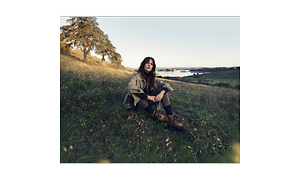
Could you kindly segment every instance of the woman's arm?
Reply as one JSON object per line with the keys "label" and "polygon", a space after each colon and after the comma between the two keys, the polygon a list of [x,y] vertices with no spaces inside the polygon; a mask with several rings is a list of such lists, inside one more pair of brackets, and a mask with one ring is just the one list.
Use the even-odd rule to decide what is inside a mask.
{"label": "woman's arm", "polygon": [[155,96],[150,96],[148,95],[147,99],[152,101],[155,102],[159,102],[157,101]]}
{"label": "woman's arm", "polygon": [[163,97],[166,91],[164,90],[163,90],[155,97],[154,101],[155,99],[154,103],[155,102],[161,101],[161,100]]}
{"label": "woman's arm", "polygon": [[156,83],[158,87],[163,89],[164,90],[166,91],[164,92],[172,92],[173,90],[173,88],[167,83],[166,83],[161,80],[156,78]]}
{"label": "woman's arm", "polygon": [[142,99],[148,99],[154,102],[156,102],[155,100],[155,96],[150,96],[145,93],[137,84],[138,81],[136,76],[138,75],[135,73],[131,76],[128,86],[128,91],[132,94],[133,94]]}
{"label": "woman's arm", "polygon": [[[137,73],[135,73],[131,76],[128,86],[128,91],[132,94],[139,94],[143,96],[144,96],[145,100],[147,97],[147,94],[141,89],[140,85],[137,84],[139,81],[136,76],[137,76]],[[142,94],[146,94],[146,95],[142,95]]]}

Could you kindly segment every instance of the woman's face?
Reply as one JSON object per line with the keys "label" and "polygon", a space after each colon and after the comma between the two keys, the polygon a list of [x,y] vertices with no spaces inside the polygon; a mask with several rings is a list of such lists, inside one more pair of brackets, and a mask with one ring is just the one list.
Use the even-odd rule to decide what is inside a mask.
{"label": "woman's face", "polygon": [[152,70],[153,66],[153,62],[151,58],[149,61],[145,63],[144,70],[148,73]]}

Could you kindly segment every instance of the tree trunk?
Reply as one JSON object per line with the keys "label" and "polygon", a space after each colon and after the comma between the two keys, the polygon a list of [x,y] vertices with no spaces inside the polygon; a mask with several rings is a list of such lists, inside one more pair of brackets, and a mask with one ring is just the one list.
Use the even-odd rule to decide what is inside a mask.
{"label": "tree trunk", "polygon": [[102,61],[106,61],[105,60],[104,58],[105,54],[102,54]]}
{"label": "tree trunk", "polygon": [[87,53],[85,48],[84,53],[84,61],[86,61],[87,57]]}
{"label": "tree trunk", "polygon": [[83,43],[84,49],[83,48],[84,56],[84,61],[86,61],[87,57],[87,51],[86,38],[85,38]]}

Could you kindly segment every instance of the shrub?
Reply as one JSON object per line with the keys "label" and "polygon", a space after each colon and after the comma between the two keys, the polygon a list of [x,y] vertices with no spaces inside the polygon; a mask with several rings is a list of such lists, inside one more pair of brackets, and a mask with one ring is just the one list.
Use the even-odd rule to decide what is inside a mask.
{"label": "shrub", "polygon": [[180,81],[184,81],[182,80],[184,79],[178,76],[175,78]]}

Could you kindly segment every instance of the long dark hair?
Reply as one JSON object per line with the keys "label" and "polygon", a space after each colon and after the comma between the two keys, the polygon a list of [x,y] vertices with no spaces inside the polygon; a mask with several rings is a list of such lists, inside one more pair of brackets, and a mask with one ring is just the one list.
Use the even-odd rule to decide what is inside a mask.
{"label": "long dark hair", "polygon": [[142,79],[143,77],[146,81],[147,77],[145,74],[145,69],[144,71],[145,64],[151,60],[153,61],[153,67],[151,71],[149,72],[148,79],[150,87],[151,88],[155,86],[155,76],[156,76],[155,72],[156,66],[154,58],[150,57],[146,57],[141,63],[139,68],[138,71],[139,72],[141,73]]}

